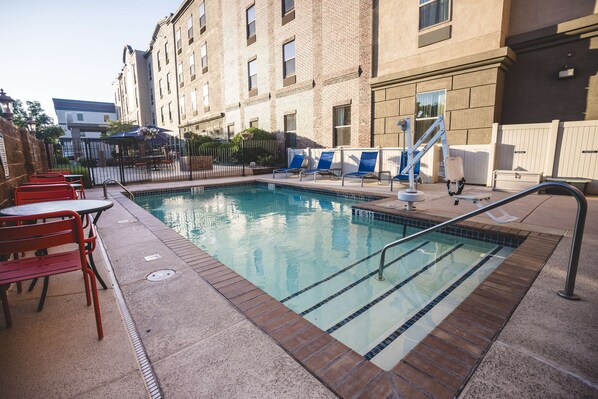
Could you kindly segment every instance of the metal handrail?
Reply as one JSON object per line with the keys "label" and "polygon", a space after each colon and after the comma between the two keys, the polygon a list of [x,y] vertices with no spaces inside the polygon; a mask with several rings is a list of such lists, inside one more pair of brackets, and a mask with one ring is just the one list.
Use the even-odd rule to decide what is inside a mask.
{"label": "metal handrail", "polygon": [[384,280],[383,272],[386,251],[391,248],[426,234],[457,223],[516,200],[547,188],[557,188],[566,191],[577,199],[578,206],[568,270],[564,290],[557,292],[561,297],[572,300],[579,300],[580,298],[573,294],[574,290],[576,277],[585,221],[587,213],[587,202],[582,192],[578,189],[568,184],[559,182],[547,182],[535,186],[503,199],[468,213],[418,232],[388,244],[382,250],[377,279],[381,281]]}
{"label": "metal handrail", "polygon": [[134,194],[125,187],[118,181],[114,179],[107,179],[101,184],[103,184],[103,188],[104,198],[108,200],[107,189],[107,184],[110,183],[114,183],[118,184],[121,188],[125,190],[129,197],[129,199],[134,200]]}

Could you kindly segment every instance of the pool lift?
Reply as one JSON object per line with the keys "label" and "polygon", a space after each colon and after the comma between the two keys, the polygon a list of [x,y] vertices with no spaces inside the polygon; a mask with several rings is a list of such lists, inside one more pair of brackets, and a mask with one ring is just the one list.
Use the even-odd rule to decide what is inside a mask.
{"label": "pool lift", "polygon": [[[454,198],[454,205],[458,205],[460,200],[471,202],[479,208],[491,203],[491,195],[484,193],[470,193],[466,195],[461,195],[465,185],[463,162],[462,157],[451,157],[447,140],[443,116],[441,114],[427,130],[421,138],[414,144],[411,133],[410,118],[401,119],[397,123],[403,132],[403,149],[402,156],[405,152],[405,140],[408,147],[407,153],[408,159],[406,164],[399,174],[409,174],[409,188],[398,192],[397,198],[401,201],[406,202],[405,208],[408,212],[415,210],[414,202],[424,202],[424,193],[416,189],[414,173],[414,167],[435,143],[440,139],[443,155],[444,175],[449,195]],[[501,216],[495,215],[489,211],[484,213],[494,221],[500,223],[507,223],[518,219],[509,214],[501,208],[497,208]],[[416,149],[430,137],[437,128],[438,130],[422,149],[415,154]]]}

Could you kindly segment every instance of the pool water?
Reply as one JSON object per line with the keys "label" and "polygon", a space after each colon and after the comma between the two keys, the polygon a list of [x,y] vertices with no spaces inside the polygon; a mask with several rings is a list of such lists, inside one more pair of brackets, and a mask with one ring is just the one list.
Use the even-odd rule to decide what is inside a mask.
{"label": "pool water", "polygon": [[387,251],[384,282],[376,279],[381,250],[386,244],[416,232],[417,228],[352,215],[352,205],[364,201],[326,194],[283,188],[251,185],[208,189],[192,193],[171,193],[136,197],[136,202],[196,245],[311,322],[385,370],[389,370],[452,311],[483,280],[512,252],[515,248],[438,233],[429,234]]}

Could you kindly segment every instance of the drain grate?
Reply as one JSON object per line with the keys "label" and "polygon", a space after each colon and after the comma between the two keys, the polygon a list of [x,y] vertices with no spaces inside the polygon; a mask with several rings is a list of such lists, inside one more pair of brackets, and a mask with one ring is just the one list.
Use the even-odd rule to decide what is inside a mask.
{"label": "drain grate", "polygon": [[171,277],[175,274],[175,271],[170,269],[165,269],[161,270],[155,271],[147,275],[147,280],[155,282],[156,281],[160,281],[165,280]]}
{"label": "drain grate", "polygon": [[123,296],[122,292],[115,276],[113,268],[100,236],[98,233],[97,242],[97,246],[101,251],[107,266],[112,283],[113,290],[118,304],[138,362],[140,371],[141,371],[145,385],[151,399],[161,399],[162,395],[161,390],[158,384],[152,367],[150,363],[138,333]]}

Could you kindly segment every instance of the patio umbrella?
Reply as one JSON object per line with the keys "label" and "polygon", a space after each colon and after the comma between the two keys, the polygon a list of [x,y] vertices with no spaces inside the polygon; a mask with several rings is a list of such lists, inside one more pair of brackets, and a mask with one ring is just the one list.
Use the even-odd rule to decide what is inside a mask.
{"label": "patio umbrella", "polygon": [[[168,144],[170,137],[175,137],[164,132],[172,132],[170,130],[152,125],[149,125],[145,127],[139,127],[131,131],[127,132],[122,132],[116,133],[110,136],[110,138],[134,138],[147,141],[154,145],[159,145]],[[156,131],[152,138],[147,138],[143,136],[142,131],[143,128],[152,129]]]}

